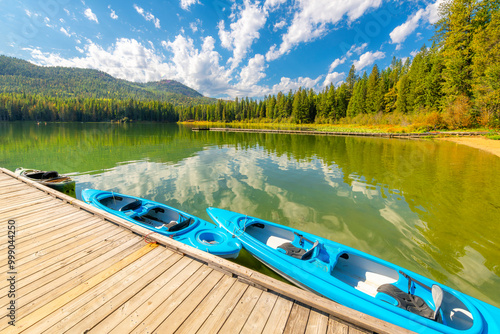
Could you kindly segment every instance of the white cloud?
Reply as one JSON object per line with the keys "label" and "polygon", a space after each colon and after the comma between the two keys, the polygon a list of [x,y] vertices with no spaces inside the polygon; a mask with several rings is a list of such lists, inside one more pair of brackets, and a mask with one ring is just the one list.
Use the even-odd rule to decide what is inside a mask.
{"label": "white cloud", "polygon": [[69,33],[65,28],[61,27],[60,30],[62,33],[68,37],[70,37],[73,35]]}
{"label": "white cloud", "polygon": [[190,6],[194,5],[195,4],[199,4],[199,1],[197,0],[181,0],[180,3],[181,8],[185,10],[188,10]]}
{"label": "white cloud", "polygon": [[321,75],[315,79],[312,79],[308,77],[300,77],[296,79],[291,79],[286,77],[282,77],[279,83],[272,86],[274,87],[268,92],[272,94],[276,94],[279,92],[287,92],[292,89],[293,91],[297,90],[301,87],[305,89],[315,88],[323,76]]}
{"label": "white cloud", "polygon": [[111,10],[110,15],[110,17],[114,20],[118,19],[118,16],[114,10],[110,8],[112,7],[108,6],[108,10],[109,9]]}
{"label": "white cloud", "polygon": [[358,71],[362,70],[364,68],[373,64],[376,60],[385,58],[385,53],[380,51],[375,52],[371,52],[369,51],[360,56],[359,60],[353,62],[353,64]]}
{"label": "white cloud", "polygon": [[287,1],[288,0],[266,0],[264,4],[264,8],[268,9],[273,10],[277,8],[279,8],[279,6]]}
{"label": "white cloud", "polygon": [[29,10],[25,9],[25,12],[27,16],[31,18],[32,16],[32,14]]}
{"label": "white cloud", "polygon": [[92,11],[90,8],[87,8],[84,12],[85,17],[91,21],[98,23],[98,21],[97,17]]}
{"label": "white cloud", "polygon": [[118,78],[139,82],[158,81],[164,76],[169,77],[173,75],[173,71],[168,64],[163,63],[163,57],[155,53],[154,49],[149,49],[134,39],[120,38],[112,47],[105,49],[89,40],[84,48],[82,57],[77,57],[66,59],[55,53],[44,53],[39,49],[31,49],[31,55],[35,63],[44,66],[57,66],[87,68],[100,70]]}
{"label": "white cloud", "polygon": [[273,27],[273,31],[275,32],[283,28],[286,24],[286,20],[284,19],[281,21],[276,23]]}
{"label": "white cloud", "polygon": [[329,73],[332,72],[337,67],[342,64],[344,64],[347,58],[346,57],[342,57],[342,58],[335,59],[332,63],[329,68]]}
{"label": "white cloud", "polygon": [[190,28],[192,31],[194,33],[198,31],[200,26],[202,25],[202,21],[201,20],[197,18],[195,21],[190,23]]}
{"label": "white cloud", "polygon": [[344,71],[340,73],[336,72],[332,72],[327,75],[323,83],[323,86],[327,86],[330,84],[334,84],[335,86],[342,80],[345,75]]}
{"label": "white cloud", "polygon": [[413,57],[415,57],[419,52],[419,50],[415,50],[411,52],[410,51],[410,55]]}
{"label": "white cloud", "polygon": [[181,35],[177,35],[174,41],[165,41],[161,44],[174,54],[171,59],[172,79],[178,80],[185,84],[210,96],[219,96],[230,92],[229,82],[231,79],[230,74],[223,66],[219,64],[220,57],[219,53],[214,50],[215,40],[213,37],[209,36],[204,39],[201,49],[197,49],[194,45],[194,41]]}
{"label": "white cloud", "polygon": [[[230,25],[230,30],[226,32],[224,21],[220,21],[218,25],[219,32],[219,36],[222,46],[227,49],[233,51],[233,55],[228,61],[231,65],[232,69],[236,68],[245,57],[248,51],[255,40],[259,39],[260,35],[258,31],[263,27],[267,19],[267,13],[264,9],[259,7],[258,3],[254,4],[250,4],[249,0],[245,0],[244,7],[236,16],[233,12],[231,16],[233,21]],[[234,20],[237,15],[238,18],[235,22]]]}
{"label": "white cloud", "polygon": [[265,77],[266,75],[264,72],[267,66],[265,64],[265,60],[264,56],[260,54],[256,54],[252,59],[250,59],[247,66],[243,67],[240,73],[240,85],[246,87],[257,84],[259,80]]}
{"label": "white cloud", "polygon": [[430,4],[424,9],[420,9],[414,14],[408,17],[408,19],[402,24],[397,27],[390,33],[391,43],[394,44],[398,44],[397,48],[398,50],[402,47],[399,44],[403,43],[409,35],[413,33],[420,25],[421,21],[430,23],[431,24],[435,24],[439,19],[439,6],[446,0],[438,0],[434,3]]}
{"label": "white cloud", "polygon": [[420,10],[410,17],[409,17],[407,21],[394,29],[390,34],[391,42],[394,44],[399,44],[405,41],[406,38],[419,26],[419,22],[425,12],[424,9],[420,9]]}
{"label": "white cloud", "polygon": [[329,25],[333,25],[339,22],[346,16],[350,23],[362,16],[369,9],[379,7],[383,0],[358,0],[344,1],[320,0],[298,0],[298,5],[299,9],[294,16],[293,20],[288,29],[287,33],[282,36],[282,42],[280,46],[273,45],[266,55],[268,61],[274,60],[287,53],[294,47],[299,44],[305,42],[309,42],[323,35],[327,32]]}
{"label": "white cloud", "polygon": [[153,14],[149,12],[145,12],[144,9],[135,4],[133,6],[136,11],[147,21],[152,21],[157,29],[159,29],[161,28],[160,24],[160,20],[153,15]]}

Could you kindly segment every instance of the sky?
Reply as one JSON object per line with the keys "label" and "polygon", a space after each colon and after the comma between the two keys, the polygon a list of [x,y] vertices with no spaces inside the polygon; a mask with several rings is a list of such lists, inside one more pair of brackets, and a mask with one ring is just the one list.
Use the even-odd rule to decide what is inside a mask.
{"label": "sky", "polygon": [[371,71],[374,63],[381,69],[388,67],[393,57],[405,60],[414,56],[424,44],[429,46],[434,32],[434,25],[439,19],[439,4],[445,0],[410,1],[392,0],[242,0],[165,0],[161,1],[125,0],[118,1],[62,0],[0,0],[0,54],[27,60],[38,65],[89,68],[100,70],[118,78],[136,82],[147,82],[169,79],[178,81],[209,97],[232,99],[239,97],[261,98],[270,94],[303,88],[312,88],[318,92],[331,84],[338,85],[344,81],[351,66],[355,65],[358,75]]}

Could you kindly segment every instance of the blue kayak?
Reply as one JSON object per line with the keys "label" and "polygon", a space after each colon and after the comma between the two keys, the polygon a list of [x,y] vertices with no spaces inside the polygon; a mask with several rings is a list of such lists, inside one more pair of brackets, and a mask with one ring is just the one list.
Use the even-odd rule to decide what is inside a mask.
{"label": "blue kayak", "polygon": [[82,197],[84,201],[94,206],[131,222],[155,232],[172,238],[180,242],[218,256],[225,258],[237,258],[242,245],[224,230],[211,223],[176,209],[160,203],[140,198],[107,191],[88,189],[82,190]]}
{"label": "blue kayak", "polygon": [[346,306],[418,333],[465,333],[469,334],[490,333],[500,333],[500,309],[398,266],[347,246],[295,229],[230,211],[210,207],[207,212],[215,222],[241,241],[243,247],[259,260],[282,276],[301,287],[324,296]]}

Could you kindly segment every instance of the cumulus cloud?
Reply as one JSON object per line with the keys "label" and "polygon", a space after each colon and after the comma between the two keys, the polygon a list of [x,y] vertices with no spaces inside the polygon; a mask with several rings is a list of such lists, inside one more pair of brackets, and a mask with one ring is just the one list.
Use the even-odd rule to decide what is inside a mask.
{"label": "cumulus cloud", "polygon": [[327,86],[331,84],[335,85],[335,86],[340,82],[341,82],[345,75],[344,71],[340,73],[336,72],[330,72],[326,77],[323,83],[323,86]]}
{"label": "cumulus cloud", "polygon": [[190,28],[192,31],[194,33],[198,31],[200,26],[202,25],[202,21],[200,19],[196,19],[195,21],[190,23]]}
{"label": "cumulus cloud", "polygon": [[337,67],[342,64],[344,64],[347,59],[346,57],[342,57],[342,58],[335,59],[332,63],[329,68],[329,72],[333,72],[333,70]]}
{"label": "cumulus cloud", "polygon": [[271,10],[275,10],[273,9],[279,8],[279,6],[287,1],[288,0],[266,0],[264,4],[264,8]]}
{"label": "cumulus cloud", "polygon": [[259,30],[263,27],[267,20],[267,13],[263,8],[259,7],[258,3],[252,4],[247,0],[246,0],[242,9],[237,15],[231,15],[233,21],[230,25],[230,30],[225,30],[225,23],[222,19],[218,25],[219,33],[219,37],[221,41],[221,45],[225,48],[233,51],[233,55],[228,61],[231,65],[232,69],[236,68],[245,57],[253,42],[260,38]]}
{"label": "cumulus cloud", "polygon": [[90,8],[87,8],[84,12],[85,17],[89,20],[98,23],[98,20],[96,15],[94,14]]}
{"label": "cumulus cloud", "polygon": [[273,27],[273,31],[275,32],[283,28],[286,24],[286,20],[283,19],[282,21],[275,23]]}
{"label": "cumulus cloud", "polygon": [[134,8],[137,12],[139,14],[147,21],[152,21],[157,29],[159,29],[161,28],[160,24],[160,20],[153,15],[152,13],[148,12],[147,12],[142,8],[135,4],[133,6]]}
{"label": "cumulus cloud", "polygon": [[369,9],[379,7],[383,0],[362,0],[342,1],[342,2],[327,0],[298,0],[298,5],[299,9],[296,13],[288,30],[282,37],[282,41],[280,46],[272,45],[266,56],[267,61],[272,61],[289,52],[292,48],[301,43],[305,42],[309,42],[325,34],[330,26],[336,24],[346,16],[348,21],[352,22],[362,16]]}
{"label": "cumulus cloud", "polygon": [[250,59],[247,66],[243,67],[240,73],[240,85],[246,87],[251,86],[256,84],[267,75],[264,72],[267,67],[265,63],[265,58],[262,54],[257,54],[251,59]]}
{"label": "cumulus cloud", "polygon": [[315,88],[323,76],[321,75],[314,79],[307,77],[300,77],[296,79],[291,79],[287,77],[282,77],[279,83],[272,86],[274,87],[268,92],[272,94],[276,94],[279,92],[286,92],[290,90],[296,91],[301,87],[305,89]]}
{"label": "cumulus cloud", "polygon": [[77,57],[66,59],[55,53],[44,53],[39,49],[31,49],[31,56],[36,64],[44,66],[57,66],[87,68],[100,70],[118,78],[139,82],[158,81],[164,76],[169,77],[173,75],[173,71],[168,64],[163,63],[163,57],[155,53],[155,51],[144,46],[136,40],[132,39],[120,38],[112,47],[105,49],[90,41],[84,48],[82,57]]}
{"label": "cumulus cloud", "polygon": [[118,15],[116,13],[111,7],[112,6],[108,6],[108,10],[109,9],[111,10],[110,17],[114,20],[118,19]]}
{"label": "cumulus cloud", "polygon": [[229,81],[231,80],[230,73],[219,63],[220,57],[219,53],[214,50],[215,40],[213,37],[209,36],[204,39],[201,49],[196,48],[192,39],[178,34],[173,41],[165,41],[161,43],[166,49],[172,52],[171,65],[173,72],[173,79],[179,80],[185,84],[210,96],[216,96],[230,92]]}
{"label": "cumulus cloud", "polygon": [[60,30],[62,33],[68,37],[70,37],[73,35],[69,33],[65,28],[61,27]]}
{"label": "cumulus cloud", "polygon": [[181,8],[185,10],[188,10],[190,6],[194,5],[195,4],[199,4],[199,1],[197,0],[181,0],[180,3]]}
{"label": "cumulus cloud", "polygon": [[391,44],[398,44],[397,49],[401,49],[401,43],[403,43],[410,34],[411,34],[420,26],[421,22],[427,22],[431,24],[435,24],[439,19],[439,6],[446,0],[438,0],[434,3],[430,4],[424,9],[420,9],[415,13],[408,17],[408,19],[402,24],[397,27],[389,34],[391,39]]}
{"label": "cumulus cloud", "polygon": [[372,52],[369,51],[360,56],[359,60],[354,61],[353,64],[358,71],[362,70],[364,68],[373,64],[376,60],[385,58],[385,53],[380,51]]}

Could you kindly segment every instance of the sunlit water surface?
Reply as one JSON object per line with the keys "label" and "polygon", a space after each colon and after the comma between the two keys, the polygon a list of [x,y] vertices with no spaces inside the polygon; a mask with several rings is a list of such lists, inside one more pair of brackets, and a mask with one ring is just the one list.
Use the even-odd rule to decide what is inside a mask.
{"label": "sunlit water surface", "polygon": [[[453,143],[430,140],[405,140],[376,138],[230,133],[192,132],[188,127],[162,124],[66,124],[0,123],[0,166],[13,170],[21,166],[71,174],[77,182],[76,192],[79,199],[81,189],[90,188],[114,191],[162,202],[208,220],[205,209],[210,206],[231,210],[298,228],[356,248],[424,275],[489,303],[500,306],[500,158],[488,153]],[[245,252],[236,262],[268,274],[268,270]]]}

